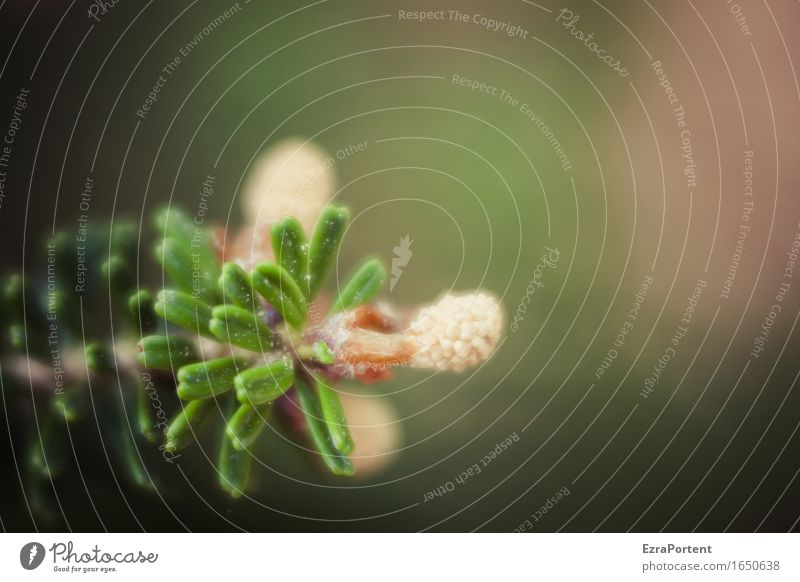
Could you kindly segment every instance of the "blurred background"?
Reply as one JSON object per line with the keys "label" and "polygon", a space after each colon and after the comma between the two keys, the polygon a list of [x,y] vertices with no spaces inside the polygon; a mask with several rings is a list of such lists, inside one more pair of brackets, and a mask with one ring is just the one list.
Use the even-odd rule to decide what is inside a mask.
{"label": "blurred background", "polygon": [[[214,439],[186,450],[175,464],[156,458],[151,489],[127,482],[124,467],[106,452],[102,411],[68,434],[64,471],[52,479],[31,479],[26,465],[37,434],[30,389],[3,360],[2,526],[7,530],[502,531],[784,531],[798,529],[800,456],[797,339],[800,216],[798,156],[800,5],[780,2],[549,2],[369,2],[326,0],[315,2],[36,2],[9,0],[0,3],[0,132],[5,136],[0,214],[3,270],[44,281],[47,267],[46,241],[58,230],[76,237],[84,214],[89,229],[107,233],[123,218],[138,222],[141,280],[158,289],[161,273],[151,258],[156,235],[149,216],[165,203],[196,209],[207,175],[215,179],[207,217],[230,230],[243,224],[240,202],[243,180],[258,154],[287,136],[309,138],[328,150],[337,179],[336,201],[350,206],[354,219],[343,244],[336,275],[345,276],[365,253],[390,263],[402,238],[411,238],[413,254],[396,285],[381,297],[403,308],[433,301],[448,290],[486,289],[501,298],[506,316],[505,339],[489,363],[461,375],[400,369],[392,381],[368,387],[341,387],[382,410],[371,439],[391,432],[393,443],[379,470],[350,480],[322,475],[276,433],[269,430],[255,450],[258,462],[248,497],[231,502],[216,487]],[[112,334],[108,306],[101,300],[82,306],[97,333]]]}

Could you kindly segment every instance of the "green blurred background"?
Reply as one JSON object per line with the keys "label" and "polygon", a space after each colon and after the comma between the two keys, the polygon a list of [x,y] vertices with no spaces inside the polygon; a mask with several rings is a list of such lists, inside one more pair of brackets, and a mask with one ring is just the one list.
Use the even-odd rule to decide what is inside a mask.
{"label": "green blurred background", "polygon": [[[31,88],[30,104],[14,149],[1,219],[7,268],[42,273],[42,242],[53,228],[75,229],[85,177],[96,180],[89,218],[98,229],[111,217],[144,218],[141,245],[145,278],[159,280],[149,256],[155,238],[147,216],[168,201],[193,209],[207,174],[216,176],[211,216],[232,230],[242,223],[237,192],[256,154],[287,136],[309,137],[332,153],[366,142],[365,150],[336,159],[337,199],[351,207],[355,220],[345,240],[338,272],[344,277],[365,252],[391,262],[393,249],[405,235],[413,239],[413,257],[393,291],[383,298],[403,307],[433,301],[445,291],[484,288],[501,297],[507,315],[506,338],[495,357],[476,371],[459,375],[400,370],[393,381],[353,391],[382,397],[395,408],[403,443],[384,472],[350,482],[322,476],[273,434],[257,448],[261,462],[250,498],[231,503],[217,490],[210,450],[195,448],[164,473],[157,496],[115,482],[90,430],[77,455],[85,487],[75,471],[54,484],[61,504],[52,520],[34,519],[25,508],[14,468],[22,455],[24,427],[9,414],[2,517],[7,529],[140,530],[512,530],[530,522],[534,531],[796,529],[798,513],[797,366],[797,282],[793,283],[761,357],[751,358],[752,341],[772,305],[798,225],[796,122],[799,97],[790,59],[797,59],[797,7],[745,5],[752,35],[744,36],[728,7],[676,3],[575,2],[566,7],[547,2],[382,2],[324,1],[310,4],[251,1],[201,40],[170,76],[144,120],[136,115],[165,65],[233,2],[121,2],[92,21],[89,2],[6,2],[0,10],[4,56],[1,120],[10,113],[20,87]],[[740,232],[744,150],[754,150],[754,215],[729,299],[720,297]],[[696,189],[688,192],[679,127],[650,63],[660,60],[685,110],[699,178]],[[707,283],[687,333],[649,398],[639,394],[682,319],[691,292],[700,278]],[[638,318],[609,370],[595,377],[647,276],[654,278]],[[627,78],[613,72],[557,19],[563,7],[580,17],[574,24],[630,69]],[[479,473],[427,503],[424,494],[451,481],[515,432],[521,438]],[[557,266],[545,269],[516,332],[509,326],[547,247],[560,251]],[[405,21],[399,11],[444,10],[445,20]],[[520,27],[515,37],[481,26],[480,15]],[[494,95],[454,83],[454,75],[498,88]],[[535,513],[565,486],[570,493],[534,520]],[[523,105],[540,116],[552,137],[526,115]],[[555,138],[570,163],[567,170],[553,148]],[[451,17],[450,9],[467,15],[467,23]]]}

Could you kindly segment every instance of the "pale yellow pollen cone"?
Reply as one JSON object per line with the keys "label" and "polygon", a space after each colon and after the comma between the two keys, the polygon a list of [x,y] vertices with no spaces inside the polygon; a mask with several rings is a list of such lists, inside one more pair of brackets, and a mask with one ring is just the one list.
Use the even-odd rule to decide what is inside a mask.
{"label": "pale yellow pollen cone", "polygon": [[405,337],[415,348],[410,364],[414,367],[459,372],[484,362],[491,356],[500,340],[504,320],[501,306],[496,298],[484,292],[478,292],[473,294],[461,295],[448,294],[437,303],[420,310],[405,333]]}
{"label": "pale yellow pollen cone", "polygon": [[329,202],[334,191],[336,181],[333,169],[333,158],[329,157],[323,149],[315,144],[299,138],[291,138],[280,142],[265,151],[254,163],[246,179],[242,194],[242,205],[245,223],[258,230],[289,216],[296,217],[307,233],[311,230],[325,205]]}

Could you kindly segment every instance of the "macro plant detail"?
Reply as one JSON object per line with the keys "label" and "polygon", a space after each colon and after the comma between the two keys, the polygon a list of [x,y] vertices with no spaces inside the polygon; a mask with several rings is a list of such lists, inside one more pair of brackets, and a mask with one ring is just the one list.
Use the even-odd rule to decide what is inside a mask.
{"label": "macro plant detail", "polygon": [[[401,311],[377,300],[388,272],[377,258],[366,258],[338,290],[330,290],[330,281],[351,214],[345,206],[330,205],[324,189],[330,178],[319,176],[320,156],[315,146],[289,142],[275,146],[253,170],[262,177],[246,189],[243,203],[247,224],[236,237],[203,225],[173,205],[155,213],[157,243],[151,254],[163,270],[163,288],[155,293],[140,287],[138,228],[128,223],[116,223],[108,236],[92,240],[80,261],[103,265],[86,284],[87,295],[75,295],[69,275],[77,260],[75,245],[62,234],[48,245],[50,269],[41,295],[28,288],[20,275],[8,279],[5,296],[9,312],[15,315],[3,364],[30,381],[33,414],[43,428],[33,441],[30,465],[38,479],[52,479],[66,453],[69,426],[94,416],[105,441],[112,443],[131,480],[144,487],[154,486],[165,460],[169,465],[202,436],[217,431],[219,445],[215,459],[218,485],[234,499],[246,493],[252,470],[254,444],[269,425],[288,432],[313,461],[338,478],[354,475],[359,445],[348,426],[348,411],[335,386],[343,381],[369,384],[390,378],[396,366],[459,372],[488,360],[500,340],[503,318],[499,302],[488,293],[447,294],[435,304]],[[87,312],[107,297],[112,316],[111,330],[95,329]],[[62,375],[50,400],[46,394],[55,345]],[[302,212],[292,213],[292,200],[301,200]],[[56,330],[49,337],[37,338],[41,330]],[[316,186],[314,196],[297,194]]]}
{"label": "macro plant detail", "polygon": [[[143,337],[138,346],[141,365],[167,371],[176,370],[177,393],[184,405],[167,430],[166,451],[177,452],[194,440],[194,435],[215,405],[231,409],[224,431],[219,460],[220,484],[235,497],[245,489],[252,454],[246,450],[258,437],[278,400],[287,399],[279,409],[302,417],[309,439],[325,466],[336,475],[353,475],[354,468],[348,457],[354,447],[339,398],[329,383],[338,375],[332,371],[337,359],[326,342],[309,323],[309,304],[314,301],[335,259],[349,215],[344,207],[327,206],[308,240],[296,218],[288,217],[271,227],[271,239],[275,261],[260,261],[248,272],[235,262],[220,263],[211,257],[195,265],[185,259],[191,254],[193,223],[176,211],[165,223],[165,243],[155,252],[176,287],[159,292],[153,307],[157,316],[183,331]],[[339,294],[329,313],[347,312],[373,299],[386,277],[384,267],[376,260],[366,260]],[[206,253],[211,251],[210,239],[206,239]]]}
{"label": "macro plant detail", "polygon": [[[152,462],[146,448],[159,437],[155,427],[166,419],[163,409],[154,412],[149,395],[154,394],[148,374],[131,373],[135,363],[135,338],[141,329],[155,329],[157,322],[149,292],[136,290],[135,273],[137,230],[132,223],[117,223],[111,236],[91,229],[81,233],[80,243],[62,231],[46,243],[45,274],[39,277],[14,274],[5,279],[2,297],[6,332],[0,355],[4,377],[3,396],[5,412],[22,418],[27,426],[27,448],[20,460],[20,479],[27,485],[26,503],[41,517],[52,517],[55,512],[51,495],[54,480],[65,474],[74,455],[74,442],[77,426],[96,434],[101,445],[91,452],[113,460],[113,470],[124,474],[130,483],[149,489],[157,482],[157,465]],[[102,322],[90,312],[107,307],[112,315],[112,322]],[[116,344],[99,338],[116,337]]]}

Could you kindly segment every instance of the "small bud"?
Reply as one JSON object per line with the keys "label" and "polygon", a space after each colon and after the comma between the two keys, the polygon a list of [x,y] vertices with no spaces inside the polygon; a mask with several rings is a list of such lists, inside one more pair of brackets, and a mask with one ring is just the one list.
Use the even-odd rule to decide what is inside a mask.
{"label": "small bud", "polygon": [[334,359],[331,370],[338,376],[356,379],[363,383],[371,383],[391,377],[393,368],[407,364],[417,349],[412,345],[400,330],[400,322],[392,312],[382,306],[369,304],[329,317],[319,332],[328,345]]}

